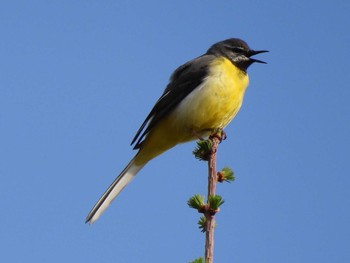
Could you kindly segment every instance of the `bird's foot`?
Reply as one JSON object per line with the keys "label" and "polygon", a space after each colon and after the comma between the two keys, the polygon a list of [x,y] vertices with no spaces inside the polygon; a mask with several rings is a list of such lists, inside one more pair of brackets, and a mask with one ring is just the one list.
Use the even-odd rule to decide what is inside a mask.
{"label": "bird's foot", "polygon": [[222,129],[219,129],[217,130],[209,136],[209,139],[216,138],[219,140],[219,144],[220,143],[227,138],[226,132]]}

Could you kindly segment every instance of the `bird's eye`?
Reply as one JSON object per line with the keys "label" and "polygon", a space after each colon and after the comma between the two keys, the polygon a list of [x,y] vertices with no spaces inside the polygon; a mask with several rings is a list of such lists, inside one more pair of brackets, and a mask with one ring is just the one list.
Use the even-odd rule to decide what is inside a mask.
{"label": "bird's eye", "polygon": [[232,52],[239,53],[244,53],[244,50],[243,49],[239,47],[236,47],[232,49],[234,51]]}

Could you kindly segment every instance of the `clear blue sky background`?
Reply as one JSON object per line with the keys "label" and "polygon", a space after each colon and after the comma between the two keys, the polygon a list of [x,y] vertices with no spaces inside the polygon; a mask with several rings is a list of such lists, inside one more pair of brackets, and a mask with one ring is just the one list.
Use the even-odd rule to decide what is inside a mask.
{"label": "clear blue sky background", "polygon": [[205,52],[212,43],[231,37],[239,37],[247,41],[252,48],[271,50],[258,58],[268,61],[268,65],[254,64],[249,70],[251,80],[241,112],[227,129],[228,139],[220,145],[218,167],[231,166],[236,174],[236,182],[219,186],[218,191],[226,201],[217,219],[215,262],[308,262],[350,262],[350,172],[349,75],[350,62],[349,1],[177,1],[10,1],[2,1],[0,7],[0,123],[1,127],[0,150],[0,242],[2,262],[187,262],[203,255],[204,236],[197,228],[198,214],[186,206],[187,199],[195,193],[206,194],[206,164],[197,161],[191,154],[194,143],[178,146],[150,163],[124,191],[94,226],[84,225],[85,217],[95,202],[135,153],[129,145],[134,134],[165,87],[171,73],[177,66]]}

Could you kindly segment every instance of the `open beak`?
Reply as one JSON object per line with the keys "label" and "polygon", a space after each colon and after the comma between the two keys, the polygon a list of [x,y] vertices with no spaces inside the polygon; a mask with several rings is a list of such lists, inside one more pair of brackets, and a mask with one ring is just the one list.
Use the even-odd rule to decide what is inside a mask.
{"label": "open beak", "polygon": [[261,53],[265,53],[270,51],[264,50],[257,51],[253,50],[249,50],[248,56],[249,56],[251,63],[257,62],[256,63],[268,64],[266,62],[252,58],[250,57]]}

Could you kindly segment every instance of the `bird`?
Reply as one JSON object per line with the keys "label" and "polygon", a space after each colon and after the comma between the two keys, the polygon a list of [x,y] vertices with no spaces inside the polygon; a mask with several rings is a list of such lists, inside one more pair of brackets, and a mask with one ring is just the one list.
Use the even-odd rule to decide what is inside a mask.
{"label": "bird", "polygon": [[267,63],[251,57],[261,53],[269,52],[265,50],[256,51],[250,48],[246,42],[238,38],[230,38],[214,44],[202,55],[187,62],[176,69],[172,74],[166,88],[149,113],[140,127],[132,141],[133,148],[137,153],[107,189],[91,210],[86,219],[86,223],[93,224],[101,215],[124,188],[148,162],[176,145],[208,136],[215,131],[224,129],[236,115],[241,107],[245,91],[249,83],[249,78],[247,72],[248,67],[254,63]]}

